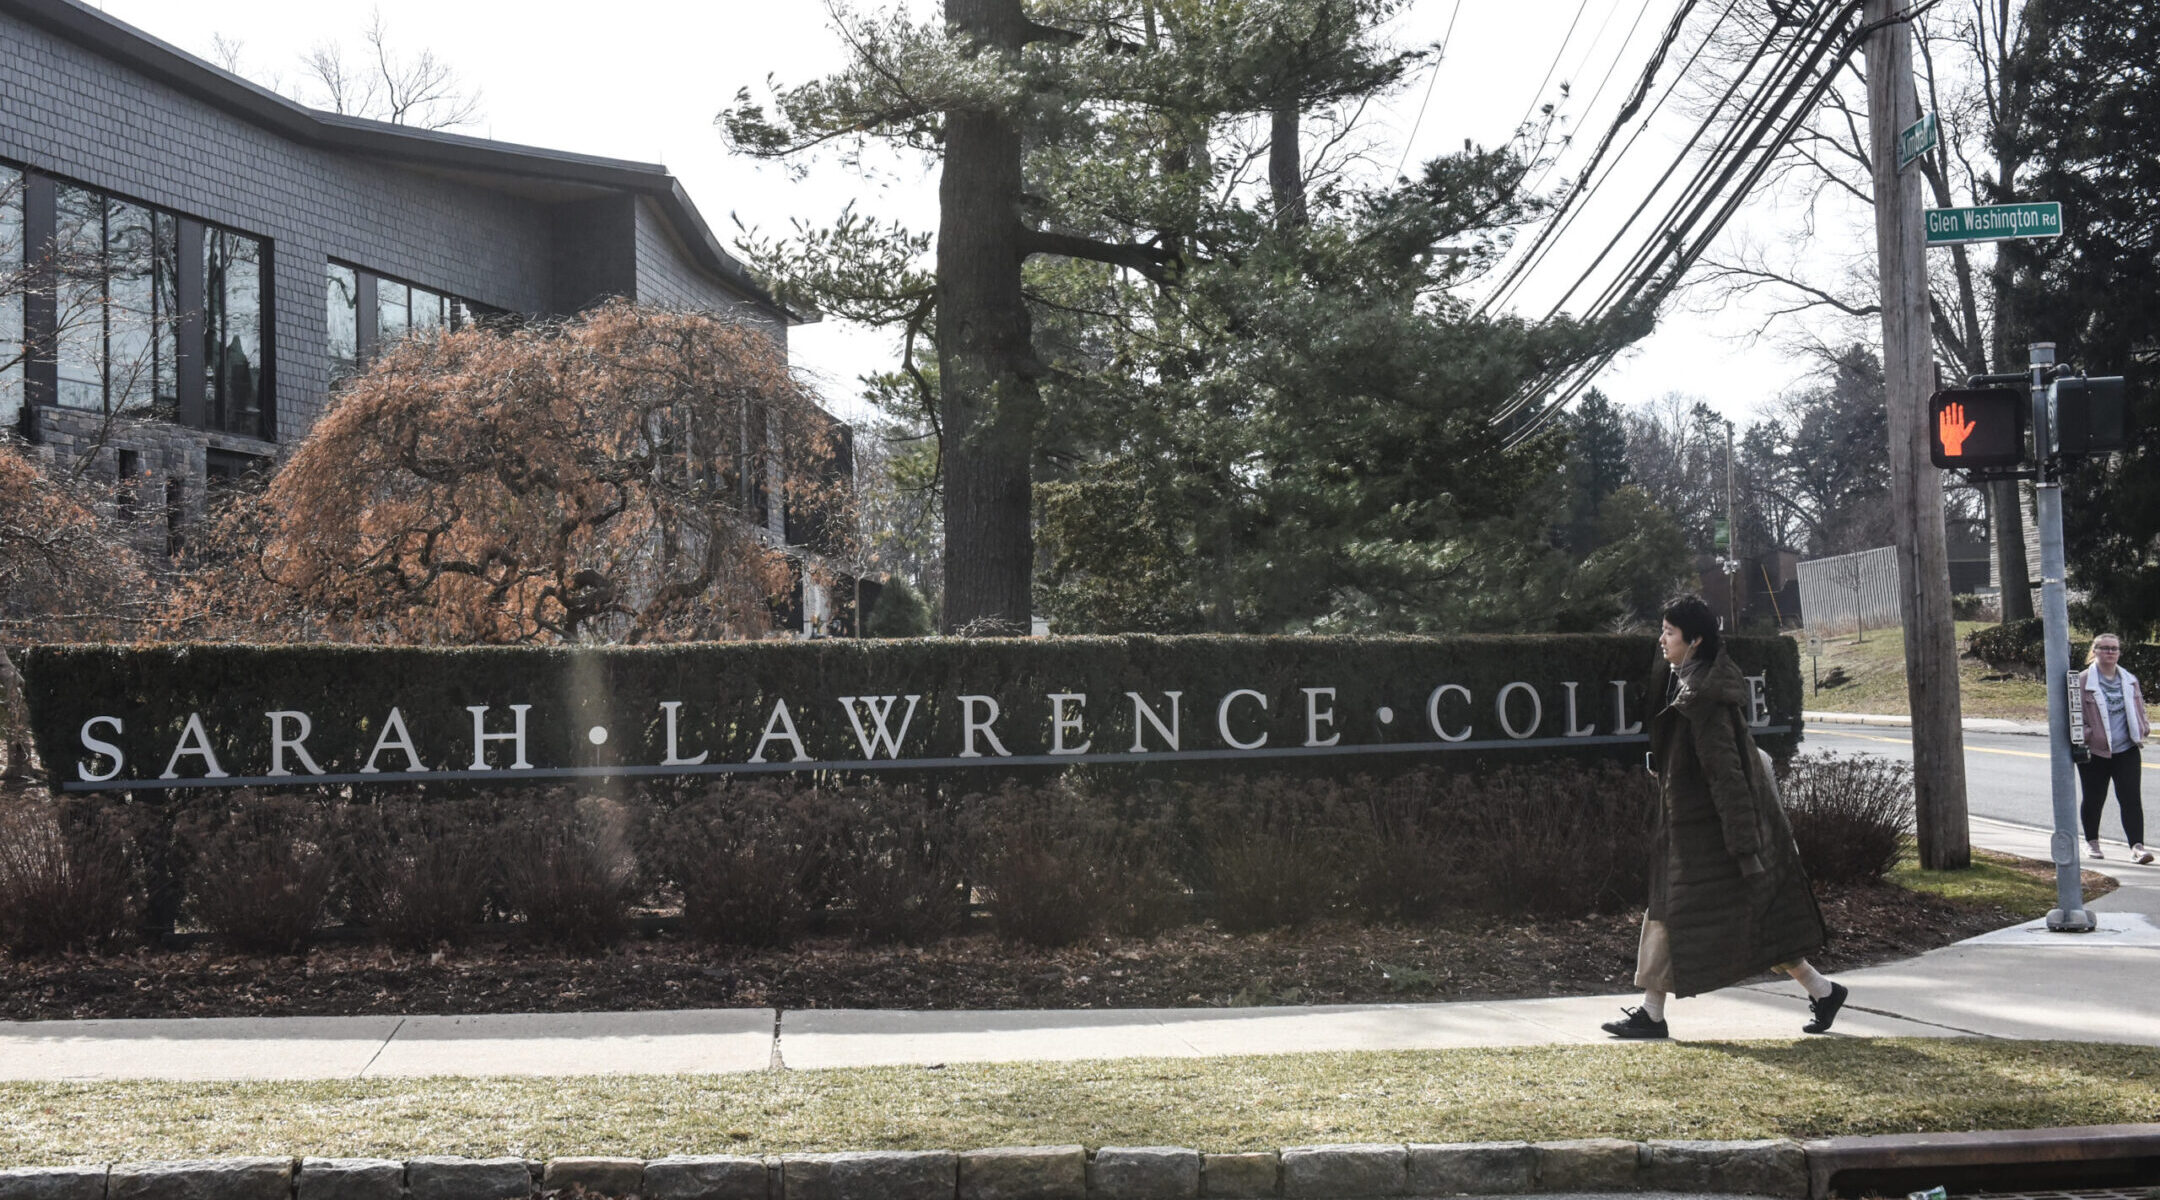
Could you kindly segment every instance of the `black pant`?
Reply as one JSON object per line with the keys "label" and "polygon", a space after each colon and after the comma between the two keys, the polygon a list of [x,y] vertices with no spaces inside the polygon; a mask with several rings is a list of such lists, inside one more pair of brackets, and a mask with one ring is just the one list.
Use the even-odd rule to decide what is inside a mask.
{"label": "black pant", "polygon": [[2127,841],[2134,845],[2143,844],[2143,820],[2141,796],[2141,762],[2139,748],[2134,747],[2106,758],[2096,754],[2078,765],[2082,786],[2083,799],[2081,814],[2085,836],[2089,840],[2098,840],[2101,817],[2111,780],[2119,802],[2121,818]]}

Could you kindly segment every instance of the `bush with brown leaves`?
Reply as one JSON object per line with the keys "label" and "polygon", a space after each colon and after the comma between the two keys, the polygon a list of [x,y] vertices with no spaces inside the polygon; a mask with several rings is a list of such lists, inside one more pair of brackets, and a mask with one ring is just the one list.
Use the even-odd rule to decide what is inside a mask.
{"label": "bush with brown leaves", "polygon": [[402,339],[346,384],[260,496],[238,504],[206,546],[201,572],[174,607],[173,624],[195,636],[420,643],[634,642],[755,636],[770,625],[770,598],[792,585],[787,563],[757,536],[771,504],[808,508],[844,502],[830,469],[839,433],[788,369],[784,348],[769,332],[721,315],[643,308],[616,301],[561,323],[467,329]]}

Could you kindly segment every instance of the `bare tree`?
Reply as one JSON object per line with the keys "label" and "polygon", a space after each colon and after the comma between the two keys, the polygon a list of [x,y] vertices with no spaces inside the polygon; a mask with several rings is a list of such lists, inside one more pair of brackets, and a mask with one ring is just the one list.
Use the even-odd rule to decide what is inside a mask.
{"label": "bare tree", "polygon": [[[300,80],[289,90],[277,76],[263,82],[272,89],[285,91],[305,104],[339,114],[432,130],[456,129],[481,120],[480,91],[466,87],[452,67],[426,48],[411,53],[395,48],[384,16],[376,9],[361,34],[362,47],[352,52],[340,38],[320,41],[299,59]],[[214,34],[212,58],[227,70],[242,75],[241,42]]]}
{"label": "bare tree", "polygon": [[[1863,66],[1857,56],[1844,60],[1822,103],[1791,141],[1766,183],[1780,195],[1797,198],[1801,209],[1782,248],[1745,244],[1706,260],[1700,276],[1712,304],[1722,306],[1740,295],[1771,300],[1773,313],[1820,350],[1871,337],[1879,312],[1872,244],[1842,257],[1824,253],[1820,225],[1841,220],[1840,207],[1872,208],[1873,191]],[[1916,76],[1923,110],[1939,114],[1939,144],[1913,166],[1924,174],[1930,203],[1939,207],[2010,202],[2017,197],[2021,162],[2011,136],[2028,101],[2029,82],[2008,68],[2023,33],[2023,0],[1964,0],[1956,4],[1915,6]],[[1953,376],[2013,369],[1998,314],[2009,284],[2009,275],[1992,249],[1958,245],[1930,258],[1930,325],[1938,359]],[[1987,497],[1998,540],[2006,620],[2031,615],[2023,546],[2023,514],[2016,483],[1991,484]],[[1706,61],[1734,60],[1793,35],[1779,5],[1727,9],[1709,36]],[[1698,115],[1709,116],[1707,97],[1698,97]]]}

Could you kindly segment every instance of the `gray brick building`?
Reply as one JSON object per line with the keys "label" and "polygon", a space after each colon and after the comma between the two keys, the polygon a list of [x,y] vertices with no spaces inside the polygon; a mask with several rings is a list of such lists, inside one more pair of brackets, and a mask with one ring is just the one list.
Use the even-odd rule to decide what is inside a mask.
{"label": "gray brick building", "polygon": [[[0,282],[0,364],[0,426],[27,439],[42,457],[91,454],[94,473],[139,480],[177,521],[198,510],[215,479],[273,466],[321,414],[335,378],[400,331],[506,315],[570,314],[607,298],[727,312],[765,328],[785,346],[788,328],[808,318],[774,299],[718,242],[678,182],[661,166],[590,157],[369,121],[310,109],[220,69],[74,0],[0,0]],[[776,540],[800,541],[777,510],[767,522]]]}

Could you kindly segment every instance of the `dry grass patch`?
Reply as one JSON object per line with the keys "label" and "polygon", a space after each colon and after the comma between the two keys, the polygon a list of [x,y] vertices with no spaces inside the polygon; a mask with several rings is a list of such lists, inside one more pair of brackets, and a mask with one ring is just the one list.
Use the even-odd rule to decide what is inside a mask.
{"label": "dry grass patch", "polygon": [[2160,1049],[2068,1043],[1823,1038],[1798,1041],[1559,1047],[821,1071],[706,1077],[342,1081],[307,1083],[89,1083],[0,1085],[0,1166],[264,1154],[533,1156],[919,1149],[1039,1144],[1171,1144],[1224,1152],[1326,1142],[1449,1141],[1586,1137],[1735,1139],[2160,1121]]}
{"label": "dry grass patch", "polygon": [[[1803,708],[1818,711],[1902,715],[1910,713],[1901,628],[1867,630],[1862,641],[1849,634],[1826,638],[1820,661],[1812,666],[1805,637],[1798,634]],[[1984,663],[1961,652],[1968,635],[1992,623],[1961,621],[1955,625],[1959,647],[1960,706],[1963,716],[2038,721],[2046,720],[2045,683],[2039,679],[1990,680],[1982,678],[1995,672]],[[1814,691],[1811,671],[1828,681],[1834,671],[1842,671],[1846,682]]]}

